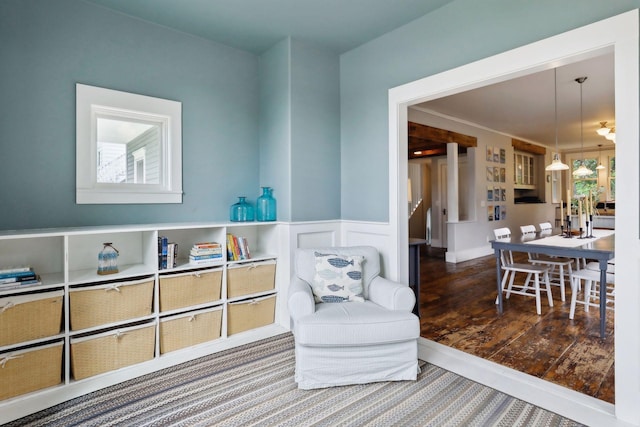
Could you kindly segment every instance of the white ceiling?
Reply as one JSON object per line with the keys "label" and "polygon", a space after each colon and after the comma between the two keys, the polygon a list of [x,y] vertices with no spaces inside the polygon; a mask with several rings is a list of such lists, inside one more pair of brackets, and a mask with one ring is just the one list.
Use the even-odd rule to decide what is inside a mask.
{"label": "white ceiling", "polygon": [[[301,41],[324,47],[338,53],[343,53],[420,17],[450,2],[451,0],[194,0],[86,0],[92,3],[138,18],[236,48],[259,54],[288,36]],[[423,107],[528,141],[550,146],[555,145],[553,74],[551,70],[424,103]],[[584,147],[603,145],[603,149],[612,143],[595,133],[600,121],[615,122],[614,97],[613,53],[589,60],[560,67],[557,71],[559,143],[561,150],[580,148],[580,85],[574,81],[577,77],[588,76],[583,88]]]}
{"label": "white ceiling", "polygon": [[[419,107],[475,124],[521,139],[553,147],[555,142],[554,99],[554,69],[549,70],[420,104]],[[580,106],[580,85],[574,79],[586,76],[587,80],[582,84],[583,114],[583,132],[585,149],[602,143],[602,149],[609,148],[614,144],[596,133],[601,121],[607,121],[609,127],[615,125],[614,72],[613,53],[608,54],[557,68],[558,144],[561,150],[579,149],[581,145]]]}

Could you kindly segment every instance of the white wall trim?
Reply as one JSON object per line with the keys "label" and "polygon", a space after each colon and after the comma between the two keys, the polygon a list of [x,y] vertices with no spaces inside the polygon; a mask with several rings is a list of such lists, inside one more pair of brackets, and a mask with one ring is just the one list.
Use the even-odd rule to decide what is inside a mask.
{"label": "white wall trim", "polygon": [[[639,177],[638,121],[639,111],[639,81],[638,10],[636,9],[586,26],[447,71],[389,89],[389,194],[390,249],[398,277],[405,278],[407,262],[403,252],[408,243],[406,185],[404,180],[407,175],[407,128],[406,123],[408,106],[579,61],[613,50],[615,59],[615,82],[617,149],[618,192],[629,196],[629,202],[616,211],[616,217],[629,227],[616,237],[617,280],[620,284],[615,313],[616,337],[615,341],[616,395],[615,412],[617,419],[640,426],[640,367],[637,362],[640,358],[640,338],[636,332],[640,327],[640,314],[637,309],[640,302],[640,292],[637,285],[637,278],[640,273]],[[588,406],[576,401],[565,400],[576,412],[591,410]],[[540,385],[545,390],[553,391],[553,384]]]}

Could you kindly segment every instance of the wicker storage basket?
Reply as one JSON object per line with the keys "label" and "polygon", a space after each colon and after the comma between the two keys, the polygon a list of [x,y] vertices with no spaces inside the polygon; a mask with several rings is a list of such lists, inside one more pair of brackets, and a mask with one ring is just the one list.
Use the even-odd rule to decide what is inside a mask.
{"label": "wicker storage basket", "polygon": [[196,311],[166,318],[160,320],[160,353],[162,354],[216,339],[220,337],[222,318],[222,307],[217,307],[212,309]]}
{"label": "wicker storage basket", "polygon": [[0,346],[4,346],[27,341],[56,335],[61,332],[61,325],[64,290],[34,294],[23,294],[0,298]]}
{"label": "wicker storage basket", "polygon": [[63,342],[50,344],[18,351],[0,354],[0,400],[9,398],[30,392],[57,385],[62,382],[62,358]]}
{"label": "wicker storage basket", "polygon": [[272,290],[274,290],[276,261],[274,260],[244,264],[238,264],[229,266],[227,270],[227,297],[230,298]]}
{"label": "wicker storage basket", "polygon": [[160,311],[167,311],[211,302],[220,300],[221,294],[222,268],[214,270],[206,270],[176,275],[164,276],[160,278]]}
{"label": "wicker storage basket", "polygon": [[228,314],[227,333],[230,335],[252,329],[274,323],[276,296],[271,295],[264,297],[229,303],[228,308]]}
{"label": "wicker storage basket", "polygon": [[92,336],[71,339],[71,366],[74,379],[78,380],[138,363],[153,359],[155,346],[155,323],[150,323],[137,326],[115,330]]}
{"label": "wicker storage basket", "polygon": [[126,282],[115,282],[107,284],[80,288],[71,288],[69,292],[70,306],[70,325],[72,330],[79,330],[101,325],[137,318],[150,315],[152,308],[154,278],[148,278],[139,280]]}

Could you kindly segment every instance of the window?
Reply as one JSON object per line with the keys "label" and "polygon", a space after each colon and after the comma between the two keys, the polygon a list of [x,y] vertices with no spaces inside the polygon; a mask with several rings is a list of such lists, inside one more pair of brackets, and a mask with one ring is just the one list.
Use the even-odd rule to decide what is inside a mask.
{"label": "window", "polygon": [[[598,176],[596,168],[598,163],[596,158],[584,158],[584,163],[587,169],[593,172],[589,175],[584,177],[577,177],[572,174],[573,182],[573,196],[588,196],[591,191],[592,195],[598,194]],[[581,159],[572,159],[572,173],[581,165],[582,161]]]}
{"label": "window", "polygon": [[615,201],[616,197],[616,175],[615,160],[615,156],[609,158],[608,180],[608,184],[609,191],[608,200]]}
{"label": "window", "polygon": [[182,203],[181,138],[181,103],[173,101],[78,84],[76,88],[76,203],[81,204],[126,203]]}

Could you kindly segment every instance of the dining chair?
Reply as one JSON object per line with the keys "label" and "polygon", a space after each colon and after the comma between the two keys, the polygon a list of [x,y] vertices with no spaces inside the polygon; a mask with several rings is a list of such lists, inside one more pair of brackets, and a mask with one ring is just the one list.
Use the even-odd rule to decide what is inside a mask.
{"label": "dining chair", "polygon": [[[545,283],[545,290],[547,294],[549,306],[553,308],[553,301],[548,272],[549,268],[543,265],[539,265],[528,263],[520,263],[514,262],[513,252],[509,250],[500,250],[500,256],[501,268],[504,273],[501,283],[501,291],[505,293],[505,297],[508,299],[512,293],[525,296],[535,297],[537,314],[541,315],[541,300],[540,275]],[[496,240],[506,239],[510,239],[511,235],[510,229],[505,227],[493,230]],[[516,273],[523,273],[527,274],[524,284],[515,283]],[[533,288],[530,284],[533,276]],[[496,304],[498,304],[498,297],[496,297]]]}
{"label": "dining chair", "polygon": [[[541,233],[548,233],[550,234],[554,231],[550,222],[544,222],[539,224],[540,229]],[[577,269],[586,267],[586,259],[584,258],[575,258],[576,266]],[[569,279],[570,281],[570,277],[568,277]]]}
{"label": "dining chair", "polygon": [[[528,253],[529,262],[533,264],[547,266],[549,269],[549,276],[550,284],[560,288],[561,297],[561,301],[565,302],[565,276],[568,283],[571,283],[573,261],[571,258],[551,256],[542,254],[538,254]],[[523,236],[531,235],[535,235],[536,229],[534,225],[526,225],[520,227]],[[540,233],[548,233],[552,230],[551,223],[540,223]]]}
{"label": "dining chair", "polygon": [[[570,320],[574,318],[576,302],[584,305],[584,310],[588,312],[589,307],[599,307],[600,295],[599,289],[600,281],[600,272],[598,266],[598,270],[586,268],[575,271],[574,270],[571,283],[572,291],[571,303],[569,316]],[[606,272],[606,309],[614,310],[615,290],[615,273]],[[578,300],[578,295],[582,288],[582,300]],[[584,286],[580,286],[582,281],[584,281]]]}

